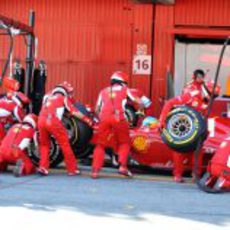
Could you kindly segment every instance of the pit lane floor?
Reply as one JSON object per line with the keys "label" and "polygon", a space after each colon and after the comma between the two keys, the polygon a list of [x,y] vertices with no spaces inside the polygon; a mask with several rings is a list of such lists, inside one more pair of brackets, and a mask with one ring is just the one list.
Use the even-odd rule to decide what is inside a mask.
{"label": "pit lane floor", "polygon": [[133,179],[126,179],[116,173],[116,169],[104,168],[101,179],[95,180],[90,179],[90,168],[86,166],[82,166],[82,176],[68,177],[63,169],[51,170],[51,174],[47,177],[42,177],[35,175],[27,177],[15,178],[9,173],[0,175],[0,208],[1,226],[7,229],[27,230],[46,229],[92,229],[146,229],[193,229],[195,230],[230,229],[230,194],[207,194],[199,191],[195,185],[188,179],[186,184],[177,184],[172,181],[172,176],[142,175],[135,175]]}

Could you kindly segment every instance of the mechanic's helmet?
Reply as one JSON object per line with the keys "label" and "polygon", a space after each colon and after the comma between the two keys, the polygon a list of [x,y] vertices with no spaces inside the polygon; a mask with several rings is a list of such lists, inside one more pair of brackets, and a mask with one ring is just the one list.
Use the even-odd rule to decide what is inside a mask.
{"label": "mechanic's helmet", "polygon": [[203,78],[204,80],[205,76],[205,72],[201,69],[196,69],[193,73],[193,77],[192,75],[193,80],[196,80],[198,78]]}
{"label": "mechanic's helmet", "polygon": [[12,97],[11,99],[18,105],[22,107],[30,103],[30,99],[24,94],[21,92],[15,92]]}
{"label": "mechanic's helmet", "polygon": [[[213,92],[214,81],[213,80],[209,80],[211,81],[206,82],[204,86],[204,87],[208,94],[208,98],[210,98],[210,97]],[[214,90],[214,97],[217,97],[220,93],[221,88],[219,84],[216,84],[216,86]]]}
{"label": "mechanic's helmet", "polygon": [[2,84],[5,89],[9,92],[16,91],[18,91],[20,87],[20,83],[15,79],[10,77],[4,77]]}
{"label": "mechanic's helmet", "polygon": [[116,84],[126,84],[127,86],[129,78],[129,77],[126,73],[119,71],[117,71],[113,73],[110,79],[111,85]]}
{"label": "mechanic's helmet", "polygon": [[145,118],[142,122],[142,126],[152,128],[158,127],[157,126],[159,122],[158,119],[154,118],[156,117],[149,116]]}
{"label": "mechanic's helmet", "polygon": [[65,96],[69,96],[73,94],[73,90],[74,90],[71,84],[65,81],[65,82],[62,83],[58,85],[53,89],[52,93],[53,95],[57,93],[60,93],[64,95]]}
{"label": "mechanic's helmet", "polygon": [[27,115],[26,115],[23,120],[23,124],[24,123],[30,124],[34,129],[36,129],[38,120],[38,116],[32,113]]}

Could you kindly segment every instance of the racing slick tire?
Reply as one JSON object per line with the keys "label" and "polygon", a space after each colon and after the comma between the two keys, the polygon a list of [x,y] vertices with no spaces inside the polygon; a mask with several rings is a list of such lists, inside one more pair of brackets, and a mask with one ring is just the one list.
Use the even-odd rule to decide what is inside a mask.
{"label": "racing slick tire", "polygon": [[166,121],[166,126],[162,131],[161,135],[163,142],[173,149],[179,152],[184,153],[189,152],[195,150],[199,139],[201,137],[205,139],[207,135],[207,126],[201,114],[195,110],[187,106],[181,106],[172,110],[168,115]]}
{"label": "racing slick tire", "polygon": [[[50,167],[53,168],[57,166],[62,162],[64,158],[59,146],[56,142],[54,138],[52,136],[51,139],[50,156]],[[38,166],[40,159],[39,148],[35,146],[34,142],[31,142],[31,143],[28,149],[28,154],[33,163],[37,166]]]}
{"label": "racing slick tire", "polygon": [[[75,155],[78,159],[86,157],[91,154],[91,146],[88,144],[93,134],[93,129],[86,124],[86,123],[75,117],[64,114],[62,121],[67,130],[71,145]],[[80,103],[75,104],[75,106],[85,115],[90,116],[86,109],[84,105]]]}
{"label": "racing slick tire", "polygon": [[[69,114],[65,113],[62,120],[63,125],[66,127],[68,134],[69,140],[75,155],[78,159],[81,158],[88,156],[91,152],[89,151],[92,149],[88,144],[92,136],[93,132],[92,128],[90,127],[84,122],[72,116],[69,116]],[[63,155],[59,146],[55,140],[55,139],[51,137],[50,159],[50,167],[55,167],[59,165],[63,160]],[[29,148],[29,156],[34,164],[38,165],[40,158],[38,149],[34,147],[36,146],[32,142]],[[83,114],[87,115],[87,112],[85,108],[80,102],[75,105]]]}
{"label": "racing slick tire", "polygon": [[136,111],[134,107],[130,105],[126,104],[125,107],[125,116],[128,122],[130,127],[136,127],[138,122],[138,114],[137,116]]}

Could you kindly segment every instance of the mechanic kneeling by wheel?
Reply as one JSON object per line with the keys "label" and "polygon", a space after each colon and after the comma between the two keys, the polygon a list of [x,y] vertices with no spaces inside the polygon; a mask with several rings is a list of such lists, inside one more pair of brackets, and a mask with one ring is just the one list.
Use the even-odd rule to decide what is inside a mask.
{"label": "mechanic kneeling by wheel", "polygon": [[30,101],[28,97],[24,94],[20,92],[15,92],[8,92],[7,95],[0,99],[0,142],[4,137],[6,133],[5,134],[5,130],[4,126],[7,124],[8,125],[12,125],[15,121],[22,122],[23,119],[25,115],[25,111],[24,110],[25,106],[29,104]]}
{"label": "mechanic kneeling by wheel", "polygon": [[12,126],[8,131],[1,144],[0,149],[0,167],[1,171],[6,171],[8,164],[17,164],[14,168],[14,175],[18,177],[18,176],[27,175],[35,173],[35,167],[28,156],[27,152],[27,148],[29,147],[31,139],[34,139],[36,143],[36,139],[37,115],[33,114],[27,114],[23,120],[22,123],[18,123]]}
{"label": "mechanic kneeling by wheel", "polygon": [[125,73],[118,71],[111,76],[111,86],[108,87],[102,90],[99,95],[96,107],[96,112],[99,116],[98,139],[97,137],[96,145],[93,156],[92,173],[92,178],[94,179],[98,178],[98,174],[103,165],[105,152],[105,148],[109,141],[108,139],[113,136],[117,142],[118,155],[119,159],[118,160],[120,165],[119,169],[119,173],[123,175],[128,177],[132,177],[132,173],[128,170],[127,165],[127,160],[130,148],[129,125],[125,117],[125,105],[128,98],[134,102],[138,103],[142,109],[143,105],[140,99],[133,96],[127,86],[129,76]]}
{"label": "mechanic kneeling by wheel", "polygon": [[45,95],[43,101],[42,109],[39,115],[38,123],[38,127],[40,139],[40,151],[41,159],[40,159],[38,172],[42,175],[48,175],[49,171],[49,163],[50,141],[50,135],[52,135],[57,141],[63,153],[66,166],[67,170],[69,176],[77,175],[81,174],[77,167],[77,162],[73,152],[70,145],[67,131],[61,121],[65,110],[69,112],[72,115],[84,121],[90,126],[92,126],[92,122],[90,118],[81,113],[78,109],[74,107],[73,102],[72,93],[73,95],[73,88],[68,82],[64,82],[58,85],[53,89],[51,93]]}
{"label": "mechanic kneeling by wheel", "polygon": [[[204,115],[207,111],[208,104],[212,93],[214,82],[209,80],[206,84],[204,81],[200,87],[193,87],[189,88],[192,90],[186,90],[185,92],[178,96],[167,101],[162,110],[159,120],[159,124],[160,128],[164,128],[167,116],[171,110],[177,106],[184,105],[188,106],[192,108]],[[182,154],[174,150],[173,154],[174,168],[173,172],[174,176],[174,181],[180,183],[184,181],[182,176],[184,170],[183,161],[187,158],[190,153],[187,154],[185,153]],[[220,87],[218,84],[215,89],[214,96],[218,96],[220,92]],[[199,160],[199,173],[201,173],[202,167],[202,155],[200,155]],[[193,162],[194,160],[194,153],[193,155]]]}

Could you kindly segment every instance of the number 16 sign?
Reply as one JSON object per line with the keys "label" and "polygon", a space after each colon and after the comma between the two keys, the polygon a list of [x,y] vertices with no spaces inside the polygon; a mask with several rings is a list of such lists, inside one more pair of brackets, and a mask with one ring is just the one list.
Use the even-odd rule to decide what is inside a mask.
{"label": "number 16 sign", "polygon": [[133,74],[140,75],[138,74],[143,75],[150,75],[151,73],[151,55],[135,55],[133,59]]}

